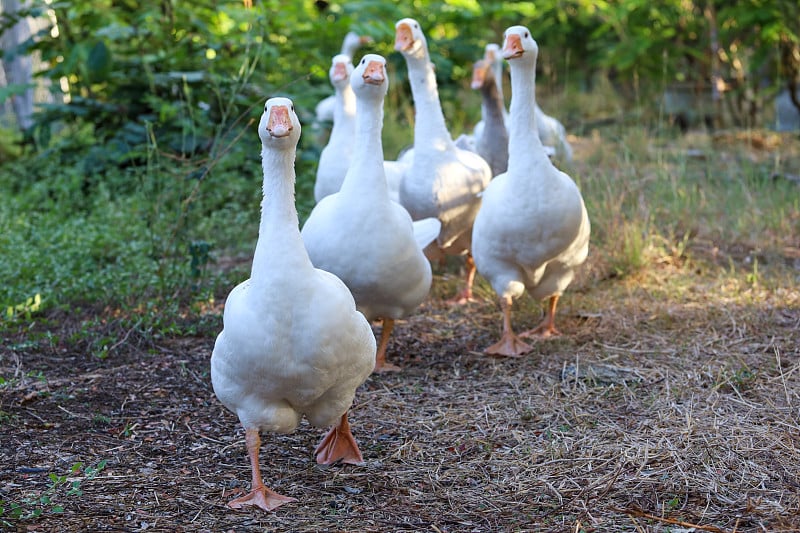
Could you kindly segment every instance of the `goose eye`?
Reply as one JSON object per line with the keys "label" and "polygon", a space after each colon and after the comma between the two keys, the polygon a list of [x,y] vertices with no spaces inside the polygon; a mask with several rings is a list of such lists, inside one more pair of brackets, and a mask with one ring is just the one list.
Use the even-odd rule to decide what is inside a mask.
{"label": "goose eye", "polygon": [[294,110],[295,110],[293,105],[291,105],[291,111],[294,112]]}
{"label": "goose eye", "polygon": [[524,38],[528,38],[529,36],[528,32],[525,32],[524,34]]}
{"label": "goose eye", "polygon": [[361,63],[362,65],[365,64],[365,59],[362,59]]}

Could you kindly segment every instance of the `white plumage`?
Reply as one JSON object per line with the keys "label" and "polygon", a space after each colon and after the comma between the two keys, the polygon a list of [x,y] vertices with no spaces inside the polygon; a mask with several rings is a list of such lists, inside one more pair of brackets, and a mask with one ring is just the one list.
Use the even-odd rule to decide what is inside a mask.
{"label": "white plumage", "polygon": [[512,302],[527,290],[536,299],[550,298],[547,316],[541,325],[521,336],[536,334],[544,336],[557,334],[554,321],[555,309],[559,297],[573,279],[575,270],[587,258],[590,224],[582,197],[575,183],[568,175],[554,167],[545,153],[537,132],[535,105],[535,71],[538,47],[524,26],[513,26],[506,31],[503,52],[511,67],[512,96],[510,114],[510,139],[508,172],[495,178],[483,194],[483,204],[474,225],[473,238],[473,254],[479,272],[487,278],[500,298],[504,314],[502,340],[486,349],[487,353],[510,356],[517,356],[532,349],[513,333],[510,319]]}
{"label": "white plumage", "polygon": [[439,229],[438,220],[419,221],[417,235],[428,242],[417,243],[411,217],[403,207],[390,199],[383,163],[381,134],[383,119],[383,102],[388,86],[384,57],[368,53],[363,57],[351,76],[351,84],[358,102],[355,136],[351,141],[355,152],[340,191],[325,198],[315,206],[302,230],[302,236],[313,264],[340,277],[353,293],[357,307],[369,320],[382,319],[383,327],[375,367],[376,371],[400,369],[385,362],[386,345],[395,320],[410,314],[427,296],[431,283],[431,268],[421,249],[435,238]]}
{"label": "white plumage", "polygon": [[426,39],[417,21],[407,18],[396,22],[395,49],[402,53],[406,61],[415,109],[414,150],[410,167],[405,173],[400,184],[400,201],[415,220],[430,217],[438,218],[443,223],[437,242],[438,252],[453,255],[467,254],[467,282],[459,300],[471,300],[474,265],[469,255],[472,225],[481,203],[479,194],[491,180],[491,171],[487,163],[477,154],[456,147],[446,126],[440,102],[434,70],[429,57]]}
{"label": "white plumage", "polygon": [[365,381],[373,368],[376,345],[369,323],[356,309],[354,300],[346,286],[336,276],[312,266],[302,242],[294,200],[294,159],[301,128],[290,99],[273,98],[267,101],[258,129],[262,143],[263,189],[262,214],[250,278],[233,289],[226,302],[223,316],[224,328],[217,338],[211,360],[211,377],[215,393],[221,403],[236,414],[246,430],[246,440],[253,473],[253,484],[251,493],[228,504],[233,508],[254,504],[268,511],[292,499],[277,494],[264,486],[259,470],[258,455],[260,445],[259,430],[287,433],[294,430],[304,415],[316,426],[335,425],[317,449],[317,462],[360,462],[362,458],[347,425],[347,412],[353,400],[356,388]]}

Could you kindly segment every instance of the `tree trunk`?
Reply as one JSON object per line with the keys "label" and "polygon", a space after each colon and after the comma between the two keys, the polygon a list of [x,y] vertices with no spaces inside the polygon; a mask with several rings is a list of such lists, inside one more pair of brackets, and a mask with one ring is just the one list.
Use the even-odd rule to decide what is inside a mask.
{"label": "tree trunk", "polygon": [[[22,55],[18,53],[18,46],[31,38],[31,29],[29,20],[24,18],[0,36],[0,45],[6,54],[2,62],[7,85],[21,84],[32,84],[32,60],[29,54]],[[20,94],[14,95],[11,99],[13,108],[19,128],[24,131],[31,127],[33,123],[32,118],[34,98],[34,90],[32,86]],[[17,13],[21,8],[20,0],[1,0],[0,5],[0,12],[10,14]]]}

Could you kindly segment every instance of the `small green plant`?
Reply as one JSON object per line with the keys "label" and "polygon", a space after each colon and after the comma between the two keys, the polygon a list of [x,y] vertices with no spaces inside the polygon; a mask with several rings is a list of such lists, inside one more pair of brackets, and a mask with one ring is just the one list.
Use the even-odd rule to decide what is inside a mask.
{"label": "small green plant", "polygon": [[33,313],[37,312],[40,309],[42,300],[40,293],[36,293],[33,297],[29,297],[22,303],[7,307],[6,314],[6,320],[11,321],[19,318],[23,318],[26,320],[30,320]]}
{"label": "small green plant", "polygon": [[[12,414],[2,410],[0,410],[0,426],[5,423],[13,420],[17,418],[17,415]],[[1,378],[0,378],[1,381],[3,379]]]}
{"label": "small green plant", "polygon": [[92,421],[93,421],[94,424],[99,425],[109,425],[111,422],[111,418],[106,415],[104,415],[100,413],[96,413],[93,417]]}
{"label": "small green plant", "polygon": [[[20,521],[35,519],[45,514],[59,514],[64,512],[64,498],[77,497],[83,496],[82,483],[93,479],[105,468],[107,462],[104,458],[95,466],[84,466],[82,462],[73,464],[68,474],[60,475],[49,473],[50,484],[45,490],[38,494],[29,494],[25,496],[18,502],[0,500],[0,524],[7,527],[13,527],[11,520]],[[68,477],[83,473],[83,479],[74,479],[70,481]]]}
{"label": "small green plant", "polygon": [[671,510],[673,510],[677,509],[680,505],[680,498],[676,496],[666,502],[666,506]]}
{"label": "small green plant", "polygon": [[747,283],[754,287],[758,285],[759,280],[758,261],[758,257],[753,257],[752,268],[750,272],[746,275],[746,279]]}

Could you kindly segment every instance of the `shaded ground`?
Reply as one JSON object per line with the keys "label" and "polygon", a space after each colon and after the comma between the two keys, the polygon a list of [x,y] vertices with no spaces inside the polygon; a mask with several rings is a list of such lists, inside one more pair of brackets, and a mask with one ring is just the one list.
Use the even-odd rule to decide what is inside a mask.
{"label": "shaded ground", "polygon": [[[359,390],[350,420],[367,463],[363,467],[316,466],[311,453],[324,431],[305,425],[289,436],[265,435],[261,458],[267,485],[301,500],[268,514],[255,510],[232,512],[224,504],[249,486],[249,468],[238,421],[217,402],[209,385],[208,362],[214,336],[152,340],[137,331],[116,330],[114,320],[89,333],[79,317],[51,317],[60,326],[57,337],[7,339],[0,358],[0,375],[13,377],[0,388],[2,426],[0,498],[5,501],[4,529],[38,531],[692,531],[779,531],[800,530],[800,342],[800,294],[796,288],[737,286],[665,265],[638,279],[608,287],[577,284],[560,309],[561,338],[541,342],[533,353],[519,360],[497,360],[478,353],[499,331],[499,314],[486,286],[479,286],[481,301],[462,308],[447,308],[435,296],[410,320],[398,325],[389,358],[405,366],[401,374],[373,376]],[[74,340],[101,334],[124,339],[100,360]],[[540,317],[530,301],[514,319],[520,327],[533,326]],[[672,276],[684,287],[671,298],[656,288]],[[23,519],[10,519],[12,501],[22,506]],[[68,494],[74,482],[82,494]],[[32,498],[49,495],[49,504]]]}

